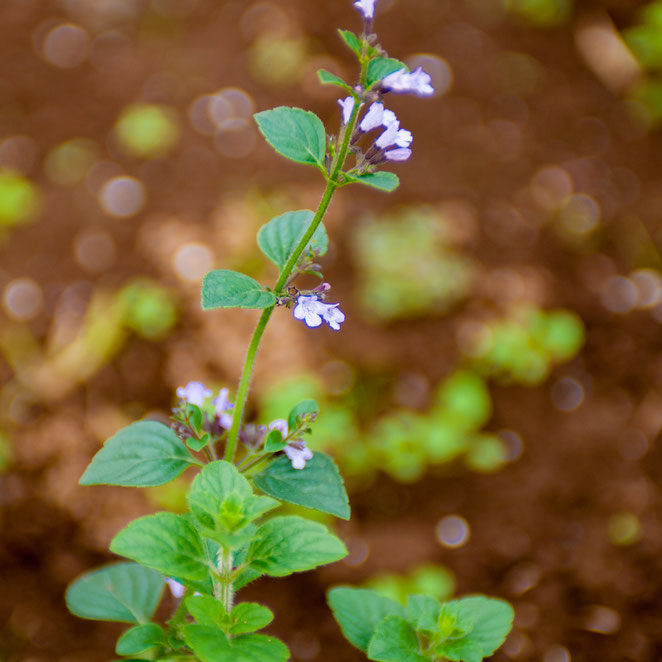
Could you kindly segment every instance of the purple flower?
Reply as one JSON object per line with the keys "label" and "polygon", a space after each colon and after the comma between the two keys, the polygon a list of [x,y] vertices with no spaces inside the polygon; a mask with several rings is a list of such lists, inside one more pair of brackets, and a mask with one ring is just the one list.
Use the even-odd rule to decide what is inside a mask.
{"label": "purple flower", "polygon": [[388,150],[383,154],[383,158],[387,160],[394,161],[406,161],[411,157],[412,151],[411,149],[404,147]]}
{"label": "purple flower", "polygon": [[297,300],[297,304],[294,309],[293,313],[295,318],[304,321],[306,325],[312,328],[319,327],[324,319],[333,330],[340,330],[340,324],[345,320],[345,316],[338,308],[339,304],[326,304],[318,300],[317,296],[313,295],[308,296],[304,295],[300,295]]}
{"label": "purple flower", "polygon": [[176,391],[176,395],[187,403],[195,405],[199,407],[203,405],[205,399],[213,394],[212,392],[205,387],[205,385],[199,382],[190,382],[184,387],[178,387]]}
{"label": "purple flower", "polygon": [[172,594],[176,599],[182,598],[186,591],[186,587],[179,582],[171,578],[166,578],[166,582],[169,587]]}
{"label": "purple flower", "polygon": [[312,451],[308,449],[304,441],[293,441],[284,448],[284,451],[291,462],[293,468],[300,470],[304,469],[306,461],[312,459],[313,455]]}
{"label": "purple flower", "polygon": [[349,123],[355,103],[354,97],[349,96],[342,100],[338,99],[338,103],[342,110],[343,124],[346,125]]}
{"label": "purple flower", "polygon": [[268,429],[271,430],[276,429],[280,431],[284,440],[288,436],[288,422],[284,419],[276,419],[269,424]]}
{"label": "purple flower", "polygon": [[359,129],[363,134],[381,126],[387,127],[398,121],[394,112],[392,111],[384,109],[383,104],[376,102],[370,105],[367,112],[359,125]]}
{"label": "purple flower", "polygon": [[218,418],[220,426],[225,429],[230,429],[232,425],[232,416],[226,413],[235,406],[229,402],[228,395],[229,391],[228,388],[221,388],[219,394],[212,402],[215,408],[215,414]]}
{"label": "purple flower", "polygon": [[374,17],[375,10],[376,0],[356,0],[353,5],[364,17],[366,21],[372,21]]}
{"label": "purple flower", "polygon": [[408,72],[404,68],[388,75],[382,79],[381,86],[384,91],[391,91],[397,93],[412,93],[421,96],[430,96],[434,94],[434,89],[431,84],[431,77],[419,67],[412,72]]}

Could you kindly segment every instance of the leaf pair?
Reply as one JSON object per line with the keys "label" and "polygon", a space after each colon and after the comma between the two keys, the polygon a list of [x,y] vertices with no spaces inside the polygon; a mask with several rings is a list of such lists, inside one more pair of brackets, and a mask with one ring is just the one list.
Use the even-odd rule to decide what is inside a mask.
{"label": "leaf pair", "polygon": [[512,626],[513,610],[509,604],[501,600],[479,596],[473,596],[441,604],[429,596],[409,596],[406,610],[402,605],[372,590],[337,587],[328,592],[328,601],[345,637],[355,646],[367,654],[368,658],[380,662],[422,662],[445,659],[455,662],[478,662],[491,655],[503,642]]}

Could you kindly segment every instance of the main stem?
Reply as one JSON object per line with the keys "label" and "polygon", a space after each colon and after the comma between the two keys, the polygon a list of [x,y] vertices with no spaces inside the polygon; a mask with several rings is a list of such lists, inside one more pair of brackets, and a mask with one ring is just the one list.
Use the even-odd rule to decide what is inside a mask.
{"label": "main stem", "polygon": [[[337,153],[331,168],[331,172],[327,179],[327,184],[317,210],[310,225],[281,271],[277,282],[274,288],[274,292],[277,296],[281,294],[284,286],[302,254],[322,220],[328,208],[334,193],[339,184],[338,178],[347,155],[359,108],[358,101],[354,106],[350,119],[344,130],[341,148]],[[259,319],[248,348],[236,397],[232,423],[225,449],[225,460],[232,463],[235,456],[239,431],[245,410],[252,373],[257,354],[262,337],[275,306],[271,306],[263,311]]]}

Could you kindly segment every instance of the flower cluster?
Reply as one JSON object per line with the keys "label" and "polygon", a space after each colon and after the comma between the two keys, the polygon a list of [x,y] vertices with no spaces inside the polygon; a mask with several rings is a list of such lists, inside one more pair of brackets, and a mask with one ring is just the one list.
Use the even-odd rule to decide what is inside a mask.
{"label": "flower cluster", "polygon": [[[311,460],[313,456],[312,450],[308,449],[305,442],[299,438],[289,442],[287,446],[283,449],[294,469],[301,470],[305,467],[306,461]],[[277,429],[281,432],[283,439],[287,438],[289,433],[287,421],[283,419],[279,419],[272,421],[269,425],[269,430]]]}

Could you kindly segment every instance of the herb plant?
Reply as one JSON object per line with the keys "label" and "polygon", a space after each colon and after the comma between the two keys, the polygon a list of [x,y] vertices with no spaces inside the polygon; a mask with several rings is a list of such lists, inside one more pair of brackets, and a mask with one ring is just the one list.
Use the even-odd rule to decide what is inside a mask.
{"label": "herb plant", "polygon": [[[116,654],[134,659],[257,662],[280,662],[290,658],[286,645],[274,637],[257,633],[274,619],[266,606],[236,600],[238,590],[262,576],[282,577],[336,561],[348,554],[342,541],[324,525],[305,517],[272,513],[285,501],[348,520],[351,513],[343,481],[333,459],[321,452],[311,452],[304,439],[319,413],[317,403],[309,398],[294,406],[287,417],[262,426],[243,420],[252,371],[266,325],[277,308],[287,308],[310,328],[326,324],[337,332],[345,318],[337,303],[325,302],[330,286],[324,281],[319,261],[329,243],[322,222],[335,190],[356,183],[391,192],[399,185],[397,175],[380,169],[381,164],[408,160],[413,136],[382,103],[386,93],[434,94],[430,77],[420,68],[412,72],[401,62],[386,55],[372,31],[376,0],[358,0],[354,5],[365,22],[361,36],[341,29],[340,36],[359,60],[360,78],[355,86],[326,71],[319,71],[320,82],[340,87],[346,95],[340,102],[342,122],[337,136],[329,137],[319,117],[299,108],[281,107],[257,113],[255,120],[268,143],[282,156],[318,169],[327,184],[317,211],[289,211],[263,226],[256,237],[261,251],[280,269],[276,286],[267,289],[246,274],[223,269],[209,272],[202,283],[202,309],[243,308],[263,310],[250,342],[234,405],[226,387],[215,396],[201,383],[193,382],[177,390],[178,401],[170,426],[151,420],[138,421],[117,432],[95,456],[80,480],[82,485],[158,486],[170,482],[192,465],[200,470],[188,489],[186,514],[162,512],[135,519],[112,539],[110,550],[131,561],[117,563],[81,576],[67,589],[68,608],[79,617],[132,624],[117,641]],[[499,647],[512,626],[513,610],[505,601],[477,596],[442,603],[428,595],[410,595],[405,606],[372,590],[338,587],[329,592],[328,601],[345,637],[372,660],[391,662],[446,660],[480,661]],[[155,612],[168,585],[178,604],[166,623],[156,623]],[[299,289],[294,283],[299,274],[316,274],[322,282],[312,290]],[[375,140],[366,136],[380,130]]]}

